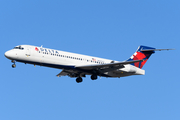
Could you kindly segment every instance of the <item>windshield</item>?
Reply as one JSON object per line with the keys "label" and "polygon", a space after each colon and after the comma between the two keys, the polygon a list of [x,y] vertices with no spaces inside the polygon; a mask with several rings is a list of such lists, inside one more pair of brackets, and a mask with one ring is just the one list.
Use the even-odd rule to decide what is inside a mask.
{"label": "windshield", "polygon": [[20,46],[16,46],[16,47],[13,48],[15,49],[19,49],[23,50],[24,48]]}

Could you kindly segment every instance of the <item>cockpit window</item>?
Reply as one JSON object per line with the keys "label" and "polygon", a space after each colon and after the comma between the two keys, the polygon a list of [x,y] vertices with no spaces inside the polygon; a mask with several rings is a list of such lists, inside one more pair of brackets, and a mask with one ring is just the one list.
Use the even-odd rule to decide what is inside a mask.
{"label": "cockpit window", "polygon": [[18,49],[23,50],[24,48],[20,46],[16,46],[15,48],[14,46],[14,49]]}

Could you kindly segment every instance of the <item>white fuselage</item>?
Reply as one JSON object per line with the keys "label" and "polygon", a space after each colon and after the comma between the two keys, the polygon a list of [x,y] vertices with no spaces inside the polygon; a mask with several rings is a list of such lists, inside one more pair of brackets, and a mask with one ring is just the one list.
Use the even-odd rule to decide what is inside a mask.
{"label": "white fuselage", "polygon": [[[44,66],[61,69],[76,69],[76,66],[90,65],[94,65],[105,64],[114,62],[115,63],[120,61],[114,61],[112,60],[95,57],[84,55],[73,53],[56,50],[40,47],[28,45],[21,45],[21,48],[15,48],[6,52],[5,55],[8,59],[14,60],[20,62],[32,64],[37,65]],[[129,64],[127,65],[123,65],[126,67],[116,70],[114,70],[106,72],[101,76],[112,77],[120,77],[132,75],[144,75],[145,71]]]}

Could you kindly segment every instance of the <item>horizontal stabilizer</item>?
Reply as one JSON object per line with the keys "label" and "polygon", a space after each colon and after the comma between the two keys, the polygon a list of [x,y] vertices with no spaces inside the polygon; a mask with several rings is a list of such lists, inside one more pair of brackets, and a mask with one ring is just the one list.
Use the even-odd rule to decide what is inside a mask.
{"label": "horizontal stabilizer", "polygon": [[139,60],[143,60],[141,59],[145,60],[142,62],[138,62],[130,64],[140,68],[141,69],[145,64],[152,54],[156,52],[155,51],[171,50],[175,50],[173,49],[157,49],[152,47],[144,46],[140,45],[142,46],[139,46],[135,53],[126,61]]}
{"label": "horizontal stabilizer", "polygon": [[157,51],[170,50],[176,50],[174,49],[147,49],[143,50],[139,50],[143,52],[153,51]]}

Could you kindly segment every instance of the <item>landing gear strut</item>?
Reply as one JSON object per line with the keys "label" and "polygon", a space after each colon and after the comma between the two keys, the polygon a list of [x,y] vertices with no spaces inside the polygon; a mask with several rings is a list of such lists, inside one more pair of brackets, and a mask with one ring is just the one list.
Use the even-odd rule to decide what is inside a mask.
{"label": "landing gear strut", "polygon": [[15,68],[16,67],[15,60],[10,61],[13,63],[12,66],[12,68]]}
{"label": "landing gear strut", "polygon": [[97,75],[91,75],[91,79],[94,80],[98,79],[97,78]]}
{"label": "landing gear strut", "polygon": [[83,81],[84,80],[80,77],[78,77],[77,79],[76,77],[76,82],[79,83]]}

